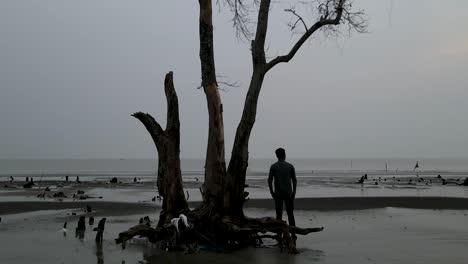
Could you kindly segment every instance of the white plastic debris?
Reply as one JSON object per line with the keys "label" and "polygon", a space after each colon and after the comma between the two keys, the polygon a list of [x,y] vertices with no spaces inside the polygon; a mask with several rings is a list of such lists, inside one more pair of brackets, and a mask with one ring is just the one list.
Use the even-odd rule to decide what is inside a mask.
{"label": "white plastic debris", "polygon": [[180,219],[181,218],[174,218],[171,220],[171,224],[174,226],[175,226],[177,234],[179,231],[178,223]]}
{"label": "white plastic debris", "polygon": [[179,218],[183,221],[183,223],[186,228],[190,228],[190,223],[189,225],[188,220],[187,218],[184,214],[180,214]]}
{"label": "white plastic debris", "polygon": [[184,214],[180,214],[179,217],[175,218],[174,218],[170,221],[172,225],[176,228],[176,232],[179,233],[179,224],[180,220],[182,220],[182,224],[186,227],[184,228],[191,228],[191,226],[189,222],[188,223],[188,219]]}

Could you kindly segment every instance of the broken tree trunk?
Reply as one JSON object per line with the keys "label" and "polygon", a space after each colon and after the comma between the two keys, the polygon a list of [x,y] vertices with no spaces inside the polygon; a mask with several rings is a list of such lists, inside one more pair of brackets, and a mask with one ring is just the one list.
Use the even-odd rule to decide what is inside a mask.
{"label": "broken tree trunk", "polygon": [[158,168],[157,183],[159,195],[163,198],[162,209],[158,225],[161,225],[179,214],[188,210],[188,206],[183,189],[180,165],[180,127],[178,101],[173,82],[173,72],[168,72],[164,83],[167,102],[167,122],[165,131],[151,115],[139,112],[132,115],[143,123],[151,136],[156,146],[158,153]]}
{"label": "broken tree trunk", "polygon": [[205,164],[205,180],[203,186],[203,196],[204,204],[211,212],[214,207],[216,212],[221,212],[223,204],[223,180],[226,175],[225,152],[223,114],[221,98],[219,92],[216,76],[214,57],[213,31],[212,18],[212,0],[199,0],[200,11],[199,18],[199,24],[200,58],[201,66],[202,86],[206,96],[209,118],[209,128],[207,148]]}

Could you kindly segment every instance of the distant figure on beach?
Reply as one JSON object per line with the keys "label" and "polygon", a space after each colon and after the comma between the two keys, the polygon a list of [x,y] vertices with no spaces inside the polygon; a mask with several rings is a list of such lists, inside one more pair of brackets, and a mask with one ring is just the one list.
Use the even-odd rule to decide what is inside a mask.
{"label": "distant figure on beach", "polygon": [[366,178],[366,176],[365,175],[361,176],[361,177],[358,181],[357,183],[362,184],[363,184]]}
{"label": "distant figure on beach", "polygon": [[24,181],[29,182],[29,177],[26,177],[26,180]]}
{"label": "distant figure on beach", "polygon": [[68,182],[69,180],[69,176],[67,176],[69,175],[65,176],[65,181]]}
{"label": "distant figure on beach", "polygon": [[[271,165],[269,174],[268,181],[270,192],[275,202],[276,212],[276,217],[278,220],[282,220],[283,208],[283,203],[285,204],[288,217],[288,221],[290,226],[295,226],[295,220],[293,212],[294,208],[294,200],[296,193],[297,181],[294,166],[289,163],[285,161],[286,157],[285,149],[279,148],[275,151],[278,161],[272,165]],[[274,188],[272,187],[274,182]]]}
{"label": "distant figure on beach", "polygon": [[76,182],[79,183],[80,183],[80,181],[79,176],[76,176]]}
{"label": "distant figure on beach", "polygon": [[133,179],[134,184],[135,183],[139,182],[138,181],[136,177]]}

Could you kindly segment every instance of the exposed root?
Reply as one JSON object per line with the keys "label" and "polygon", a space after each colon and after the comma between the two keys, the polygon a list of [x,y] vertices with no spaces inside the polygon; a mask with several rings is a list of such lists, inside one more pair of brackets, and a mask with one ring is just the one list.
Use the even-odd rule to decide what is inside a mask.
{"label": "exposed root", "polygon": [[189,213],[189,220],[192,224],[191,227],[180,230],[170,223],[154,228],[144,224],[137,225],[124,232],[120,233],[118,238],[114,240],[124,248],[127,241],[136,236],[145,237],[152,243],[160,243],[166,249],[191,248],[195,245],[202,244],[211,246],[214,250],[227,249],[233,249],[251,246],[260,246],[265,238],[277,240],[281,249],[286,248],[290,254],[294,254],[298,253],[296,246],[296,235],[305,235],[315,232],[323,231],[323,227],[317,228],[302,228],[289,226],[286,222],[269,217],[259,218],[240,218],[211,216],[209,220],[202,221],[202,218],[194,218],[194,211]]}

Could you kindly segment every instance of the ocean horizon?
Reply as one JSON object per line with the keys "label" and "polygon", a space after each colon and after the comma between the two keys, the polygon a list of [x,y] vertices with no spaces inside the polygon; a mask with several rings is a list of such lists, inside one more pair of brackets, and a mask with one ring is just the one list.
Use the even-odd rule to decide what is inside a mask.
{"label": "ocean horizon", "polygon": [[[337,158],[292,158],[287,160],[294,165],[298,175],[328,174],[346,174],[355,175],[361,173],[402,173],[406,174],[413,173],[455,173],[462,174],[468,171],[468,158],[429,158],[425,159],[391,158],[387,159],[379,158],[359,158],[355,159]],[[157,159],[151,159],[0,159],[0,177],[19,176],[76,176],[155,176],[157,171]],[[204,159],[181,159],[182,176],[189,176],[204,175]],[[276,161],[272,159],[250,159],[248,170],[248,176],[262,176],[268,173],[270,165]],[[419,167],[414,169],[417,162]]]}

